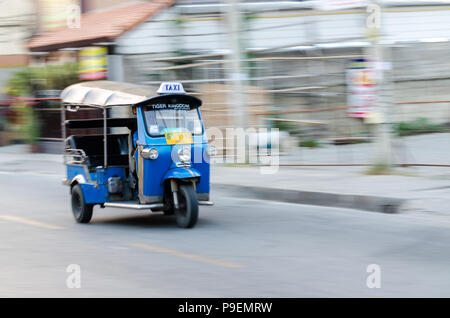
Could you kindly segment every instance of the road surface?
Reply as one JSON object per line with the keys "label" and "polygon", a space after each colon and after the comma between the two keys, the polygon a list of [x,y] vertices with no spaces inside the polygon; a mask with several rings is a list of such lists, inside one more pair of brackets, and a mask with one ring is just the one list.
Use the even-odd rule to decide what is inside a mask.
{"label": "road surface", "polygon": [[[117,209],[94,208],[94,218],[90,224],[82,225],[74,223],[69,206],[69,189],[61,185],[60,178],[55,175],[36,175],[24,173],[10,173],[3,171],[0,176],[0,297],[7,297],[207,297],[319,297],[450,296],[450,223],[419,215],[391,215],[369,212],[237,198],[226,192],[213,192],[213,198],[217,205],[213,207],[201,207],[199,221],[195,229],[181,229],[176,227],[174,218],[156,214]],[[380,269],[380,288],[367,288],[368,264],[377,264]],[[80,269],[80,288],[68,288],[67,281],[74,266]]]}

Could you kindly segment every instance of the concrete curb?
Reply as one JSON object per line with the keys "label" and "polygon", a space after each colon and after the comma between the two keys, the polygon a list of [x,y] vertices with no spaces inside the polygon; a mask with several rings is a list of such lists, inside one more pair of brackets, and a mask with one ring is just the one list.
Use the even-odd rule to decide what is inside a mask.
{"label": "concrete curb", "polygon": [[233,193],[236,197],[240,197],[260,199],[302,204],[324,206],[363,210],[384,213],[397,213],[401,205],[405,203],[406,199],[365,195],[341,194],[335,193],[319,192],[296,190],[260,187],[236,185],[223,184],[213,183],[211,189],[224,190]]}

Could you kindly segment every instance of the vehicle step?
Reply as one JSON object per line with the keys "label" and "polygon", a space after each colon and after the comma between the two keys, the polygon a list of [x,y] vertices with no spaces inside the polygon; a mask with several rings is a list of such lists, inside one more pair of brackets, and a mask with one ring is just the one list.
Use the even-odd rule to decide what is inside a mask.
{"label": "vehicle step", "polygon": [[212,206],[214,205],[214,202],[212,201],[198,201],[198,203],[199,205]]}
{"label": "vehicle step", "polygon": [[162,203],[144,204],[140,204],[136,201],[120,201],[118,202],[108,202],[104,203],[104,206],[107,207],[124,208],[141,210],[146,209],[162,209],[165,205]]}

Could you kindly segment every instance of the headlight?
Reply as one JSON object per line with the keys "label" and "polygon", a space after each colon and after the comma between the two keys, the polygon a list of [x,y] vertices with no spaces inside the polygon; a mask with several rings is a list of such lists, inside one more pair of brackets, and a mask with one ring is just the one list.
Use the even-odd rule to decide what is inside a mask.
{"label": "headlight", "polygon": [[153,148],[147,148],[142,150],[142,157],[146,159],[153,159],[151,160],[157,159],[159,154],[157,149]]}
{"label": "headlight", "polygon": [[178,158],[179,158],[181,162],[190,162],[191,158],[191,151],[190,147],[183,147],[179,149],[178,150]]}
{"label": "headlight", "polygon": [[212,145],[208,145],[207,148],[207,150],[206,151],[208,156],[213,156],[217,155],[217,151],[216,147]]}

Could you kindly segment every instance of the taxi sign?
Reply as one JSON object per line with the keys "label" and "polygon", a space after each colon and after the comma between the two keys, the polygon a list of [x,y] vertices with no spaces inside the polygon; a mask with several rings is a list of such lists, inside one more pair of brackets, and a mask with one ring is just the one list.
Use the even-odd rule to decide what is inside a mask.
{"label": "taxi sign", "polygon": [[158,94],[184,94],[186,93],[181,83],[177,82],[163,82],[157,91]]}
{"label": "taxi sign", "polygon": [[182,133],[166,133],[165,135],[167,144],[169,145],[180,144],[191,144],[193,143],[192,134],[191,132],[186,132]]}

